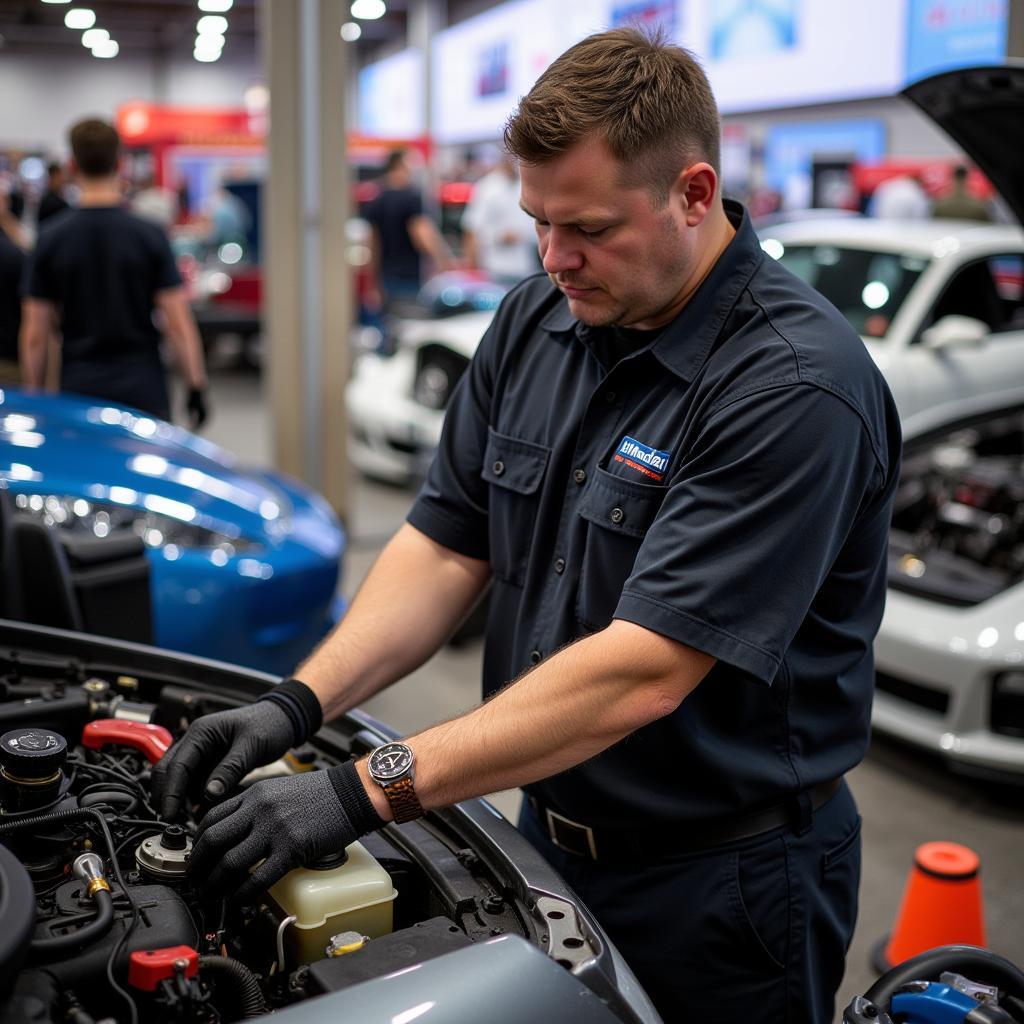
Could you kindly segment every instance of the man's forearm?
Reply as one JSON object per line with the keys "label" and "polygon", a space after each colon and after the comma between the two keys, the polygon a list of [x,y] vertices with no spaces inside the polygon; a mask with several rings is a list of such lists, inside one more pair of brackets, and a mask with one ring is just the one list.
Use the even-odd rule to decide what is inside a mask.
{"label": "man's forearm", "polygon": [[316,692],[327,719],[346,711],[422,665],[449,638],[481,594],[490,576],[488,563],[453,553],[407,524],[402,526],[380,555],[337,628],[294,674]]}
{"label": "man's forearm", "polygon": [[[422,805],[427,809],[544,779],[583,762],[640,728],[674,711],[715,663],[711,657],[631,623],[615,620],[607,629],[561,650],[489,701],[455,719],[430,728],[407,740],[417,756],[416,791]],[[378,813],[390,818],[386,797],[368,778],[364,761],[357,768]]]}
{"label": "man's forearm", "polygon": [[202,342],[187,298],[182,288],[173,288],[158,294],[155,302],[163,314],[165,334],[175,354],[179,370],[189,387],[195,389],[206,389],[207,382]]}
{"label": "man's forearm", "polygon": [[25,386],[29,388],[39,388],[45,384],[47,353],[47,348],[52,328],[52,314],[48,304],[34,299],[28,298],[23,303],[22,323],[19,339],[19,360],[21,372]]}

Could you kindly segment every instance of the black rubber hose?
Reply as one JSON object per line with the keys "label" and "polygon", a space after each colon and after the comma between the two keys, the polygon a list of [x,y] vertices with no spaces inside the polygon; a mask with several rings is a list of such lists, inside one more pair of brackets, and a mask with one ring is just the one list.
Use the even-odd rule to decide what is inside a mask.
{"label": "black rubber hose", "polygon": [[249,1019],[260,1016],[268,1012],[263,995],[255,974],[240,962],[232,958],[213,955],[199,957],[199,969],[216,975],[218,980],[225,980],[229,982],[241,1007],[241,1017],[232,1019]]}
{"label": "black rubber hose", "polygon": [[122,815],[131,813],[138,807],[140,802],[137,796],[128,791],[127,787],[121,788],[99,788],[95,789],[89,787],[79,795],[79,807],[89,807],[101,804],[108,804]]}
{"label": "black rubber hose", "polygon": [[[30,941],[30,956],[47,959],[57,954],[70,952],[105,935],[110,930],[114,919],[113,901],[110,891],[99,888],[93,895],[97,910],[96,915],[92,921],[80,928],[65,934],[48,938],[34,939]],[[60,923],[58,918],[54,923]]]}
{"label": "black rubber hose", "polygon": [[0,823],[0,836],[43,825],[62,823],[89,818],[95,821],[101,832],[110,855],[111,867],[123,894],[127,898],[132,909],[131,920],[112,950],[106,965],[107,978],[110,985],[128,1004],[131,1024],[136,1024],[138,1017],[137,1007],[131,994],[116,981],[113,971],[113,965],[119,953],[138,923],[139,917],[139,908],[126,885],[118,862],[116,849],[106,820],[103,814],[95,808],[80,808],[37,815],[33,817]]}

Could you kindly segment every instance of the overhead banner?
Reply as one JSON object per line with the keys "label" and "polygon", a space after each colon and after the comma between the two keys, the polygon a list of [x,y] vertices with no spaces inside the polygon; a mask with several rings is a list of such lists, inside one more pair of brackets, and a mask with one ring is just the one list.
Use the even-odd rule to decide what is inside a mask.
{"label": "overhead banner", "polygon": [[590,33],[630,23],[659,28],[671,39],[693,51],[706,70],[722,113],[728,114],[894,95],[909,81],[934,71],[974,63],[999,62],[1006,56],[1007,0],[860,0],[855,5],[834,0],[512,0],[438,33],[433,42],[434,136],[441,144],[499,139],[506,118],[553,59]]}

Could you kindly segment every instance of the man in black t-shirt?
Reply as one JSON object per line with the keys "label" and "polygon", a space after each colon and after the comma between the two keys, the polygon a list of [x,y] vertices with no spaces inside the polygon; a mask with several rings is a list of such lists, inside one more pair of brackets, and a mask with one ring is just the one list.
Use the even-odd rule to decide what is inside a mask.
{"label": "man in black t-shirt", "polygon": [[429,256],[439,271],[448,270],[453,262],[448,248],[432,220],[424,214],[422,199],[418,191],[411,186],[412,176],[406,150],[396,150],[390,154],[385,169],[384,188],[368,207],[366,217],[372,228],[373,265],[378,293],[375,305],[392,302],[397,299],[414,299],[421,285],[421,255]]}
{"label": "man in black t-shirt", "polygon": [[47,168],[48,180],[46,192],[41,196],[37,212],[37,225],[41,225],[52,217],[69,208],[69,205],[62,195],[62,191],[65,183],[63,166],[56,162],[51,162]]}
{"label": "man in black t-shirt", "polygon": [[81,193],[80,206],[44,225],[26,271],[20,351],[24,381],[30,387],[42,386],[45,375],[47,341],[52,331],[59,330],[62,341],[61,389],[129,405],[164,419],[170,419],[170,406],[160,351],[160,332],[153,320],[155,310],[161,314],[163,332],[170,343],[189,389],[186,407],[193,429],[204,423],[206,378],[201,341],[166,237],[160,227],[124,211],[118,186],[119,139],[113,126],[98,120],[87,120],[74,125],[69,136]]}
{"label": "man in black t-shirt", "polygon": [[9,211],[7,195],[0,195],[0,385],[20,383],[18,364],[18,338],[21,316],[20,283],[25,261],[17,221]]}

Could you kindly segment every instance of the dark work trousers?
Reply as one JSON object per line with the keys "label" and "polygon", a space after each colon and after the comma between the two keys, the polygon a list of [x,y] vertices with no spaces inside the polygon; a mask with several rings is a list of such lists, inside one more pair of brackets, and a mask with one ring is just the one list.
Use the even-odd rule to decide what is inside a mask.
{"label": "dark work trousers", "polygon": [[164,370],[155,352],[152,358],[144,360],[120,360],[92,361],[80,360],[67,362],[62,366],[61,390],[125,405],[147,413],[159,419],[170,420],[171,414],[168,392]]}
{"label": "dark work trousers", "polygon": [[860,871],[860,815],[845,781],[835,795],[814,814],[812,826],[802,835],[787,827],[710,849],[646,861],[603,864],[563,852],[553,845],[525,799],[518,827],[574,889],[630,965],[666,1023],[683,1022],[690,1024],[831,1024],[835,997],[855,925]]}

